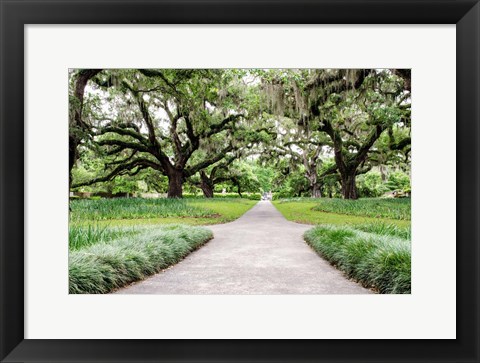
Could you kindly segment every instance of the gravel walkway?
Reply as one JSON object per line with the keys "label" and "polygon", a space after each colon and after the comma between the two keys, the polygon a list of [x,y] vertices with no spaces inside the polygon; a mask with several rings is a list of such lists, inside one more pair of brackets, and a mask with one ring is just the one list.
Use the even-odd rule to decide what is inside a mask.
{"label": "gravel walkway", "polygon": [[214,233],[215,238],[176,265],[147,279],[119,290],[115,293],[126,294],[188,294],[193,295],[210,294],[367,294],[371,291],[348,279],[340,272],[316,254],[303,240],[302,234],[313,226],[288,222],[269,201],[261,201],[236,221],[227,224],[208,226]]}

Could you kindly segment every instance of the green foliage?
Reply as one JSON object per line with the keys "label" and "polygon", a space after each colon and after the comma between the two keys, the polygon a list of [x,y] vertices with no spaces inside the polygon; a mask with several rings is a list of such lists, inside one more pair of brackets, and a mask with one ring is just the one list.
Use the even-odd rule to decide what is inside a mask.
{"label": "green foliage", "polygon": [[[110,181],[99,183],[89,186],[84,186],[77,188],[73,188],[74,191],[100,193],[109,193],[113,194],[122,193],[134,193],[140,191],[147,191],[151,190],[157,192],[162,192],[166,191],[166,177],[162,176],[158,171],[150,170],[144,170],[135,176],[119,175]],[[86,181],[92,180],[104,173],[105,164],[109,159],[100,155],[96,154],[93,149],[79,148],[80,154],[77,164],[72,170],[73,185]]]}
{"label": "green foliage", "polygon": [[[281,197],[309,196],[320,192],[322,196],[335,197],[341,193],[338,170],[328,170],[335,165],[334,148],[346,164],[367,170],[373,167],[396,167],[409,171],[410,134],[410,94],[400,73],[394,70],[310,69],[105,69],[90,80],[86,88],[82,113],[87,130],[71,129],[70,134],[80,132],[79,161],[73,170],[73,186],[87,184],[96,179],[104,180],[91,186],[80,187],[79,191],[129,193],[141,190],[165,193],[168,188],[166,163],[181,171],[190,183],[185,189],[191,193],[198,185],[200,171],[209,172],[228,158],[238,159],[221,173],[215,190],[259,192],[274,191]],[[360,197],[379,197],[386,189],[409,191],[410,186],[405,179],[392,176],[386,186],[379,184],[377,175],[365,174],[357,178]],[[70,71],[70,108],[77,109],[81,106],[72,94],[79,71]],[[364,145],[371,145],[366,160],[355,160]],[[369,141],[373,134],[379,138],[372,145]],[[160,150],[164,157],[160,163],[157,154]],[[159,145],[149,145],[157,138]],[[316,173],[320,180],[310,177]],[[371,133],[379,127],[381,132]]]}
{"label": "green foliage", "polygon": [[106,225],[102,226],[95,224],[79,225],[71,224],[69,227],[69,250],[75,250],[99,243],[103,243],[126,236],[132,236],[139,232],[132,228],[120,228],[110,227]]}
{"label": "green foliage", "polygon": [[[77,199],[71,201],[72,211],[70,215],[71,228],[80,228],[80,230],[71,233],[83,234],[88,233],[102,237],[110,228],[104,231],[102,227],[115,225],[126,226],[145,224],[161,224],[178,223],[194,225],[199,225],[223,223],[237,219],[255,204],[260,197],[260,193],[249,195],[250,199],[233,197],[206,199],[202,197],[196,198],[192,195],[184,199],[170,199],[164,198],[154,199],[132,198],[100,199],[95,200]],[[86,224],[90,224],[94,220],[96,227],[86,233],[81,227]]]}
{"label": "green foliage", "polygon": [[106,293],[158,272],[176,263],[213,237],[212,231],[203,228],[177,225],[145,229],[134,236],[123,237],[103,243],[98,243],[69,253],[69,294],[93,294]]}
{"label": "green foliage", "polygon": [[[278,170],[274,183],[275,187],[274,186],[275,194],[275,199],[305,196],[308,196],[309,191],[309,187],[308,182],[304,175],[303,169],[293,170],[290,168],[286,168],[283,170]],[[286,175],[282,173],[285,171]]]}
{"label": "green foliage", "polygon": [[215,213],[205,208],[200,208],[180,199],[168,199],[164,198],[158,199],[128,198],[116,198],[114,199],[88,200],[75,200],[71,201],[71,220],[76,221],[87,221],[117,219],[130,219],[147,218],[170,217],[207,217]]}
{"label": "green foliage", "polygon": [[264,165],[255,164],[253,171],[258,181],[260,191],[263,192],[267,192],[272,190],[273,188],[273,180],[275,172],[274,168]]}
{"label": "green foliage", "polygon": [[112,182],[112,193],[116,194],[117,193],[133,193],[139,190],[138,181],[132,177],[128,176],[117,176]]}
{"label": "green foliage", "polygon": [[[103,162],[101,158],[96,155],[93,150],[81,147],[79,149],[79,158],[76,165],[72,170],[72,174],[73,184],[78,183],[94,179],[101,172],[103,168]],[[93,187],[89,186],[75,189],[83,192],[100,191],[107,191],[107,187]]]}
{"label": "green foliage", "polygon": [[395,125],[386,132],[381,135],[375,144],[375,153],[369,154],[369,160],[373,165],[377,165],[381,168],[400,168],[407,171],[410,170],[410,160],[409,155],[411,150],[411,146],[408,142],[403,148],[396,148],[392,149],[392,146],[396,145],[401,142],[410,138],[410,128],[403,126]]}
{"label": "green foliage", "polygon": [[374,197],[374,198],[382,196],[388,189],[384,184],[380,173],[375,171],[371,171],[363,175],[357,176],[357,189],[361,197]]}
{"label": "green foliage", "polygon": [[[261,200],[261,194],[259,193],[242,193],[242,197],[237,193],[236,193],[229,192],[224,194],[222,193],[214,193],[214,198],[212,199],[216,201],[219,200],[232,200],[246,199],[250,200],[255,201]],[[197,199],[203,200],[206,204],[211,199],[207,200],[197,194],[193,194],[185,193],[182,198],[193,199]]]}
{"label": "green foliage", "polygon": [[410,220],[411,214],[411,203],[410,198],[394,199],[371,198],[354,200],[333,199],[321,198],[313,209],[319,211],[371,217],[378,218],[386,218],[404,220]]}
{"label": "green foliage", "polygon": [[[234,199],[225,198],[225,199],[203,199],[199,199],[191,200],[192,205],[214,211],[216,216],[218,215],[220,219],[220,222],[225,222],[232,221],[238,218],[255,205],[258,202],[255,200],[251,200],[243,198],[241,199],[234,198]],[[212,224],[212,221],[209,221],[208,224]]]}
{"label": "green foliage", "polygon": [[408,191],[409,192],[411,188],[410,183],[410,179],[408,175],[400,171],[398,172],[394,172],[389,175],[388,180],[386,184],[386,187],[390,190],[399,190],[407,192]]}
{"label": "green foliage", "polygon": [[[355,178],[355,172],[363,173],[375,166],[385,166],[392,160],[399,161],[402,156],[409,164],[410,93],[404,89],[405,82],[391,70],[371,70],[313,69],[303,73],[297,70],[277,70],[267,73],[264,77],[271,105],[272,112],[279,115],[282,129],[280,140],[269,155],[274,159],[283,158],[289,160],[292,165],[304,165],[305,178],[309,180],[310,195],[319,196],[319,178],[321,183],[325,183],[323,176],[335,173],[342,174],[340,180]],[[324,174],[319,169],[323,162],[334,154],[339,167],[336,171],[326,169]],[[323,196],[327,195],[333,197],[336,192],[336,180],[329,177],[328,184],[321,186]],[[363,191],[365,196],[381,196],[381,190],[365,187]],[[352,188],[343,188],[344,197],[356,199],[357,195]],[[294,196],[293,191],[282,190],[281,195]],[[298,77],[304,78],[304,82],[298,82]],[[365,151],[369,154],[365,160]]]}
{"label": "green foliage", "polygon": [[261,195],[258,193],[253,193],[246,196],[246,198],[250,200],[257,201],[261,200]]}
{"label": "green foliage", "polygon": [[230,173],[235,179],[238,184],[233,184],[230,190],[234,190],[236,186],[240,185],[242,191],[250,192],[258,192],[261,188],[261,184],[256,173],[256,168],[254,164],[245,161],[241,161],[234,164]]}
{"label": "green foliage", "polygon": [[411,246],[410,241],[388,234],[384,229],[383,234],[367,233],[346,227],[328,226],[320,226],[307,231],[304,235],[305,240],[317,252],[349,276],[360,282],[365,286],[374,288],[383,294],[411,294]]}
{"label": "green foliage", "polygon": [[[132,192],[139,188],[127,178],[122,180],[125,176],[133,176],[139,181],[148,168],[171,178],[181,175],[183,181],[202,171],[206,171],[223,160],[229,158],[239,158],[259,144],[270,142],[275,136],[266,120],[261,119],[261,112],[257,105],[262,102],[258,87],[254,85],[247,87],[244,81],[250,71],[234,69],[118,69],[104,71],[92,81],[92,88],[87,88],[84,111],[88,114],[95,133],[89,140],[89,145],[97,158],[101,159],[103,167],[97,168],[89,174],[77,172],[73,184],[74,188],[101,182],[107,185],[118,180],[109,190]],[[238,168],[240,182],[250,191],[258,191],[258,185],[253,187],[255,180]],[[145,181],[148,187],[160,191],[167,187],[162,179],[161,185],[149,176]],[[177,187],[168,191],[170,197],[181,197],[181,182],[177,182]]]}
{"label": "green foliage", "polygon": [[316,210],[318,203],[318,199],[310,198],[293,198],[287,199],[277,200],[273,202],[275,206],[284,216],[288,220],[300,223],[313,224],[353,225],[351,226],[359,225],[385,223],[388,224],[392,224],[401,228],[409,228],[410,224],[409,220],[383,218],[375,218],[362,215],[340,214],[338,210],[335,212],[325,212]]}
{"label": "green foliage", "polygon": [[146,183],[147,188],[147,192],[167,193],[168,189],[168,178],[157,171],[150,169],[146,169],[138,174],[137,178]]}
{"label": "green foliage", "polygon": [[355,225],[355,229],[363,231],[380,235],[394,236],[399,237],[403,239],[410,240],[411,238],[411,227],[409,226],[400,227],[400,226],[390,223],[386,223],[379,221],[381,222],[372,223],[361,225]]}

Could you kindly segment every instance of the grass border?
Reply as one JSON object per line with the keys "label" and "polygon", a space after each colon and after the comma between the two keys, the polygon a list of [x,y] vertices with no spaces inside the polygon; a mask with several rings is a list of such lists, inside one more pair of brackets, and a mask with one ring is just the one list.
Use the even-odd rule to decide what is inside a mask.
{"label": "grass border", "polygon": [[325,225],[312,228],[304,233],[304,239],[316,252],[349,277],[360,283],[365,287],[372,288],[382,294],[411,294],[411,246],[409,241],[395,236],[363,232],[352,228]]}
{"label": "grass border", "polygon": [[107,243],[100,243],[75,251],[69,251],[69,294],[105,294],[159,272],[175,264],[213,238],[213,232],[205,228],[180,225],[171,225],[160,228],[151,228],[138,235],[113,240]]}

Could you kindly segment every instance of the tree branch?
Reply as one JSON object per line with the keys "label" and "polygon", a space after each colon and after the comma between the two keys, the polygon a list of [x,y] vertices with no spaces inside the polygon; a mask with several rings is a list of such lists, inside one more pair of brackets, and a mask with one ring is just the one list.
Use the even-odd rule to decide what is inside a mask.
{"label": "tree branch", "polygon": [[213,164],[221,160],[225,157],[225,154],[233,150],[233,146],[232,145],[228,145],[227,147],[222,150],[216,155],[209,159],[203,161],[191,167],[185,169],[184,172],[184,176],[187,177],[193,175],[199,171],[204,169]]}
{"label": "tree branch", "polygon": [[[128,163],[117,166],[115,169],[105,176],[95,178],[89,181],[81,182],[73,185],[72,188],[76,188],[78,187],[91,185],[96,183],[109,181],[113,180],[116,176],[128,174],[132,170],[138,167],[144,169],[149,167],[159,171],[158,165],[150,160],[146,159],[136,159]],[[133,171],[138,174],[138,171]]]}
{"label": "tree branch", "polygon": [[390,149],[393,150],[402,150],[407,146],[411,145],[411,138],[409,137],[407,137],[397,142],[391,142],[389,146]]}
{"label": "tree branch", "polygon": [[117,146],[121,147],[115,152],[119,152],[128,149],[136,150],[142,152],[149,152],[149,149],[145,146],[141,144],[125,141],[113,139],[109,139],[105,140],[101,140],[97,141],[97,144],[101,146]]}
{"label": "tree branch", "polygon": [[125,127],[119,126],[107,126],[102,128],[94,135],[99,136],[109,133],[115,133],[124,136],[129,136],[137,140],[143,145],[146,147],[150,146],[149,145],[149,141],[142,135],[138,132],[129,129]]}
{"label": "tree branch", "polygon": [[225,130],[226,125],[227,125],[231,122],[236,120],[239,118],[245,116],[242,114],[238,114],[234,115],[231,115],[227,117],[219,123],[214,125],[209,126],[209,130],[201,135],[203,137],[209,137],[222,131]]}

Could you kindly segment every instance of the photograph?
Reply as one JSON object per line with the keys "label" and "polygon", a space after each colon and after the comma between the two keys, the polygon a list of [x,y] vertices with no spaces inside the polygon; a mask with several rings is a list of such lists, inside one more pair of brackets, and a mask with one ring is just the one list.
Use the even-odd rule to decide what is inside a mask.
{"label": "photograph", "polygon": [[120,68],[98,69],[70,68],[67,72],[69,125],[68,130],[68,294],[242,295],[335,295],[358,294],[411,294],[411,180],[411,69],[374,68],[370,69],[342,68]]}
{"label": "photograph", "polygon": [[479,333],[480,237],[480,0],[389,1],[385,0],[217,1],[196,0],[22,1],[0,0],[2,31],[0,35],[0,177],[0,362],[106,362],[411,363],[480,362]]}

